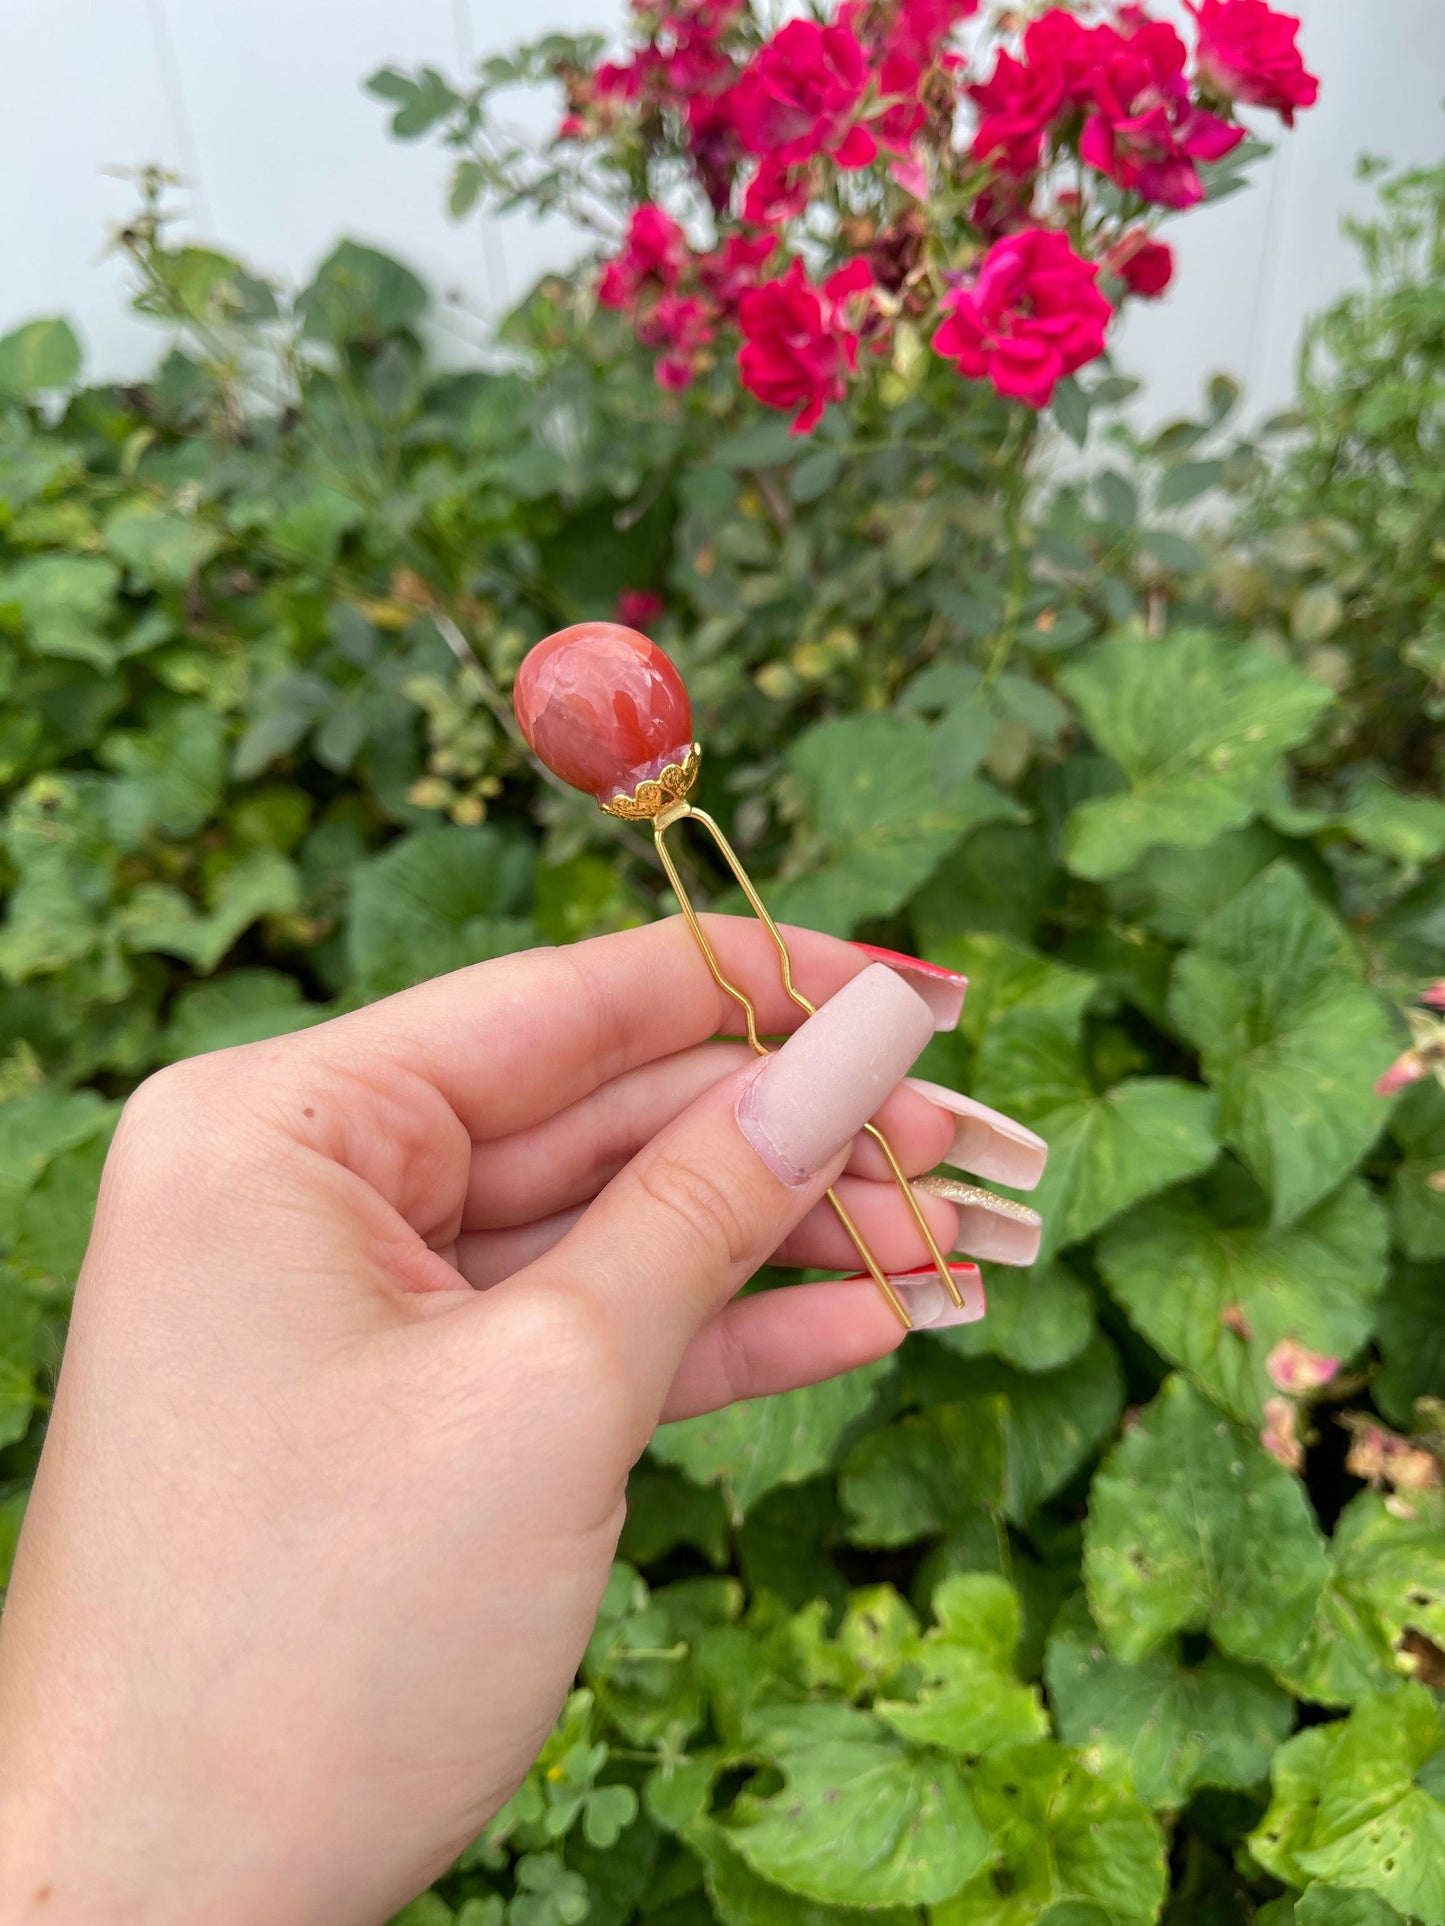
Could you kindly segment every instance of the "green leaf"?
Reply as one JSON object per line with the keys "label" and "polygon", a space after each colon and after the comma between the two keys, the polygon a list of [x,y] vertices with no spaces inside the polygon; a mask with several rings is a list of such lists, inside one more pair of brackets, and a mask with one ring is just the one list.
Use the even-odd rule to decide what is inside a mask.
{"label": "green leaf", "polygon": [[1337,1186],[1369,1148],[1384,1122],[1385,1104],[1373,1094],[1373,1084],[1397,1052],[1397,1038],[1380,1002],[1360,981],[1359,965],[1346,933],[1290,865],[1279,862],[1260,874],[1205,926],[1195,947],[1178,960],[1169,1008],[1181,1031],[1200,1048],[1205,1076],[1219,1095],[1221,1135],[1239,1154],[1271,1196],[1273,1223],[1289,1224]]}
{"label": "green leaf", "polygon": [[1080,1357],[1088,1345],[1095,1328],[1093,1300],[1088,1290],[1062,1262],[1020,1271],[996,1267],[988,1277],[988,1316],[972,1324],[954,1327],[947,1332],[948,1348],[965,1357],[996,1357],[1026,1372],[1052,1372]]}
{"label": "green leaf", "polygon": [[143,502],[124,506],[108,519],[105,531],[109,551],[147,583],[157,586],[183,587],[218,550],[223,542],[219,531],[183,516]]}
{"label": "green leaf", "polygon": [[677,1468],[698,1484],[720,1484],[734,1524],[740,1522],[766,1493],[781,1485],[801,1483],[832,1464],[856,1424],[867,1412],[892,1367],[885,1361],[833,1380],[727,1407],[719,1411],[661,1427],[649,1447],[654,1458]]}
{"label": "green leaf", "polygon": [[1295,1908],[1293,1926],[1407,1926],[1400,1914],[1380,1898],[1368,1893],[1314,1884],[1303,1896]]}
{"label": "green leaf", "polygon": [[17,608],[35,652],[42,656],[76,660],[104,670],[113,667],[117,644],[105,633],[120,582],[120,572],[111,561],[96,556],[46,555],[26,559],[0,575],[0,605]]}
{"label": "green leaf", "polygon": [[25,1437],[35,1397],[38,1344],[42,1326],[40,1303],[0,1270],[0,1448]]}
{"label": "green leaf", "polygon": [[970,831],[989,821],[1018,820],[1022,811],[987,782],[971,778],[943,791],[931,778],[933,731],[921,721],[880,715],[862,715],[826,720],[802,734],[787,751],[787,760],[824,847],[806,875],[771,886],[768,904],[779,918],[847,935],[864,919],[892,915]]}
{"label": "green leaf", "polygon": [[424,283],[400,263],[375,249],[344,239],[321,265],[312,284],[297,299],[306,335],[338,346],[353,342],[374,342],[389,333],[414,327],[425,313],[430,301]]}
{"label": "green leaf", "polygon": [[534,853],[528,842],[490,827],[464,828],[447,825],[413,831],[356,868],[347,937],[349,956],[360,989],[368,997],[382,996],[442,973],[530,946],[536,940],[533,925],[518,914],[530,897]]}
{"label": "green leaf", "polygon": [[12,1244],[19,1231],[21,1207],[51,1162],[66,1152],[84,1144],[108,1129],[115,1108],[87,1089],[69,1092],[42,1090],[0,1104],[0,1245]]}
{"label": "green leaf", "polygon": [[1084,1545],[1084,1573],[1090,1610],[1116,1658],[1138,1664],[1176,1632],[1208,1630],[1223,1650],[1244,1662],[1287,1666],[1308,1636],[1327,1568],[1324,1545],[1302,1487],[1245,1431],[1227,1419],[1182,1377],[1175,1375],[1124,1436],[1094,1479]]}
{"label": "green leaf", "polygon": [[1153,1807],[1180,1808],[1197,1786],[1247,1788],[1267,1778],[1272,1754],[1294,1723],[1292,1700],[1266,1673],[1211,1653],[1194,1665],[1186,1665],[1168,1645],[1131,1666],[1112,1657],[1098,1635],[1082,1596],[1064,1609],[1049,1640],[1045,1675],[1062,1739],[1079,1746],[1104,1743],[1128,1755],[1134,1787]]}
{"label": "green leaf", "polygon": [[89,1239],[96,1196],[111,1134],[121,1106],[106,1105],[103,1130],[52,1159],[21,1204],[10,1258],[16,1269],[43,1288],[69,1289],[75,1282]]}
{"label": "green leaf", "polygon": [[1135,1202],[1207,1168],[1215,1157],[1214,1102],[1206,1090],[1172,1078],[1131,1078],[1098,1092],[1085,1072],[1078,1045],[1056,1021],[1022,1009],[995,1023],[984,1037],[979,1051],[975,1094],[984,1102],[1004,1109],[1043,1136],[1050,1146],[1049,1163],[1031,1201],[1045,1219],[1040,1260],[1088,1237]]}
{"label": "green leaf", "polygon": [[701,1861],[707,1894],[717,1918],[726,1926],[918,1926],[919,1916],[913,1909],[829,1904],[788,1892],[752,1871],[723,1828],[707,1818],[700,1818],[686,1828],[683,1839]]}
{"label": "green leaf", "polygon": [[1329,1545],[1329,1575],[1307,1649],[1283,1674],[1298,1695],[1324,1704],[1347,1704],[1411,1676],[1429,1645],[1445,1648],[1445,1492],[1412,1493],[1407,1509],[1392,1508],[1379,1493],[1361,1491],[1342,1512]]}
{"label": "green leaf", "polygon": [[1341,820],[1354,839],[1366,847],[1414,869],[1445,855],[1445,803],[1430,797],[1405,794],[1377,777],[1364,784]]}
{"label": "green leaf", "polygon": [[[928,1349],[904,1354],[904,1389],[917,1392],[934,1416],[960,1399],[966,1405],[1004,1400],[1004,1514],[1022,1526],[1039,1505],[1073,1478],[1118,1421],[1124,1402],[1123,1378],[1114,1347],[1097,1331],[1083,1352],[1062,1370],[1038,1373],[1018,1370],[991,1360],[970,1361],[953,1353],[954,1330],[944,1329],[931,1334]],[[952,1501],[956,1523],[967,1522],[962,1507],[973,1494],[972,1480]],[[878,1493],[877,1516],[884,1516],[887,1492]]]}
{"label": "green leaf", "polygon": [[80,345],[68,321],[57,318],[35,319],[0,339],[0,394],[25,401],[40,393],[73,386],[79,375],[82,359]]}
{"label": "green leaf", "polygon": [[1261,652],[1203,631],[1184,631],[1157,641],[1125,634],[1105,642],[1061,671],[1060,684],[1079,706],[1094,741],[1116,761],[1130,782],[1127,794],[1084,801],[1069,818],[1065,846],[1069,868],[1095,880],[1123,874],[1151,844],[1199,847],[1257,814],[1277,778],[1282,754],[1307,738],[1333,696],[1322,683]]}
{"label": "green leaf", "polygon": [[1405,1427],[1413,1422],[1415,1401],[1424,1397],[1445,1398],[1445,1281],[1438,1264],[1430,1266],[1400,1265],[1386,1287],[1377,1318],[1377,1341],[1384,1362],[1371,1387],[1378,1407],[1391,1422]]}
{"label": "green leaf", "polygon": [[1005,1409],[998,1398],[978,1398],[933,1407],[863,1436],[846,1460],[840,1475],[840,1496],[851,1520],[851,1535],[860,1545],[894,1547],[955,1529],[981,1510],[998,1510],[1003,1502]]}
{"label": "green leaf", "polygon": [[1387,1229],[1376,1196],[1362,1183],[1353,1180],[1289,1229],[1228,1224],[1201,1197],[1179,1192],[1143,1205],[1104,1234],[1096,1259],[1111,1292],[1139,1331],[1165,1356],[1185,1369],[1234,1416],[1257,1426],[1263,1422],[1265,1401],[1275,1393],[1265,1365],[1274,1344],[1291,1337],[1317,1353],[1348,1359],[1370,1336],[1374,1301],[1384,1285]]}
{"label": "green leaf", "polygon": [[175,838],[193,837],[220,809],[224,793],[226,726],[223,719],[199,704],[181,702],[160,713],[147,728],[114,732],[104,740],[99,754],[122,778],[110,788],[106,805],[110,828],[121,848],[135,848],[154,830]]}
{"label": "green leaf", "polygon": [[164,1060],[172,1061],[288,1034],[324,1018],[326,1009],[303,1001],[301,985],[294,977],[266,969],[242,968],[228,971],[214,981],[189,984],[178,994],[163,1042]]}
{"label": "green leaf", "polygon": [[1432,1077],[1406,1091],[1391,1117],[1391,1132],[1405,1153],[1391,1180],[1391,1204],[1395,1239],[1407,1256],[1419,1259],[1445,1257],[1445,1179],[1434,1181],[1445,1168],[1445,1090]]}
{"label": "green leaf", "polygon": [[917,1660],[923,1675],[922,1687],[913,1702],[878,1700],[874,1713],[905,1738],[971,1757],[1047,1735],[1048,1719],[1036,1690],[1022,1681],[1015,1670],[1021,1618],[1018,1595],[1002,1576],[980,1572],[952,1574],[940,1581],[931,1603],[937,1623],[917,1645]]}
{"label": "green leaf", "polygon": [[1218,486],[1223,476],[1224,462],[1218,458],[1178,463],[1167,470],[1155,491],[1155,503],[1159,510],[1174,509],[1195,501],[1201,495]]}
{"label": "green leaf", "polygon": [[1091,396],[1071,377],[1067,377],[1056,385],[1051,402],[1052,412],[1059,428],[1078,447],[1083,448],[1088,434]]}
{"label": "green leaf", "polygon": [[179,892],[159,885],[142,885],[116,918],[116,931],[128,949],[140,952],[152,951],[184,958],[202,976],[214,970],[243,932],[266,915],[284,915],[299,908],[302,892],[299,869],[277,850],[261,848],[248,852],[207,880],[205,913],[198,913],[190,899]]}
{"label": "green leaf", "polygon": [[[1094,1907],[1113,1926],[1153,1926],[1167,1885],[1163,1839],[1157,1823],[1129,1786],[1126,1763],[1046,1742],[994,1754],[980,1762],[971,1779],[978,1811],[991,1840],[995,1862],[931,1915],[934,1926],[1076,1926],[1081,1917],[1069,1904]],[[1081,1915],[1093,1926],[1098,1914]]]}
{"label": "green leaf", "polygon": [[[1289,1862],[1307,1878],[1373,1893],[1403,1914],[1416,1915],[1428,1926],[1445,1926],[1445,1805],[1415,1781],[1417,1774],[1445,1743],[1439,1710],[1424,1686],[1408,1685],[1392,1693],[1363,1700],[1343,1723],[1304,1734],[1282,1749],[1276,1760],[1275,1800],[1250,1845],[1262,1863]],[[1304,1737],[1316,1740],[1307,1750],[1299,1744]]]}
{"label": "green leaf", "polygon": [[953,1760],[907,1747],[874,1718],[842,1707],[818,1707],[838,1717],[818,1722],[814,1731],[800,1718],[768,1758],[785,1777],[785,1789],[770,1800],[740,1799],[729,1841],[757,1874],[802,1897],[842,1906],[890,1907],[937,1903],[959,1889],[986,1861],[989,1846],[962,1773]]}

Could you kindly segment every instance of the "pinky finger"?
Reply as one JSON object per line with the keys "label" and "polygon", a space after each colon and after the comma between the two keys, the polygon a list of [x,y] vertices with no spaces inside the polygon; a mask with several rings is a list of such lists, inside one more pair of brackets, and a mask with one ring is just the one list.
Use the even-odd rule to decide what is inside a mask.
{"label": "pinky finger", "polygon": [[[880,1359],[895,1350],[906,1333],[870,1278],[864,1276],[781,1288],[733,1300],[696,1337],[685,1352],[664,1405],[663,1423],[711,1412],[733,1402],[783,1392],[826,1380]],[[953,1306],[932,1270],[890,1278],[918,1330],[974,1321],[985,1311],[982,1281],[976,1265],[955,1265],[950,1267],[964,1299],[962,1310]]]}

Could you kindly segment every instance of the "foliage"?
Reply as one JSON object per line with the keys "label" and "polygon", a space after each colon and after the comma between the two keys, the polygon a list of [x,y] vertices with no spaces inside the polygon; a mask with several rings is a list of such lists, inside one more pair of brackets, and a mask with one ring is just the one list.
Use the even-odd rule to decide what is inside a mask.
{"label": "foliage", "polygon": [[[693,692],[710,788],[772,901],[834,929],[956,964],[975,982],[962,1026],[922,1066],[1037,1124],[1051,1139],[1048,1253],[1030,1273],[991,1272],[988,1320],[925,1337],[858,1377],[669,1428],[637,1469],[623,1547],[575,1693],[524,1787],[437,1888],[400,1915],[411,1926],[865,1926],[1079,1926],[1191,1919],[1442,1924],[1445,1494],[1440,1489],[1445,1097],[1428,1076],[1394,1102],[1372,1090],[1405,1038],[1390,1008],[1438,974],[1445,915],[1436,744],[1420,719],[1441,685],[1420,640],[1439,585],[1434,535],[1383,532],[1438,485],[1431,423],[1370,406],[1391,354],[1418,403],[1442,382],[1437,283],[1409,279],[1445,202],[1445,172],[1392,191],[1370,249],[1383,277],[1324,324],[1299,426],[1277,463],[1230,430],[1234,388],[1212,382],[1203,417],[1141,444],[1119,429],[1084,479],[1051,480],[1020,465],[1043,425],[931,360],[906,361],[799,442],[722,378],[666,393],[623,324],[551,279],[506,323],[504,366],[440,372],[425,348],[426,291],[401,265],[345,242],[294,300],[215,252],[170,242],[158,176],[127,236],[145,310],[166,325],[171,348],[145,383],[77,388],[77,347],[63,322],[37,322],[0,343],[0,1260],[0,1552],[8,1558],[38,1450],[87,1211],[120,1098],[155,1064],[290,1029],[459,961],[628,925],[668,907],[644,841],[540,779],[518,743],[505,693],[524,648],[549,629],[646,593]],[[1064,405],[1080,432],[1130,389],[1108,371]],[[1288,1342],[1321,1368],[1305,1381],[1280,1365]],[[697,852],[696,892],[727,900]]]}

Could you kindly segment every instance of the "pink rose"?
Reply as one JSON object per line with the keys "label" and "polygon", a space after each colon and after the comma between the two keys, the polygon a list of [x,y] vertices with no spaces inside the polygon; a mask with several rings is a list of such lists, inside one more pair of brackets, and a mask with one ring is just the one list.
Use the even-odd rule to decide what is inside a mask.
{"label": "pink rose", "polygon": [[605,266],[598,285],[598,301],[610,309],[628,309],[646,288],[667,292],[675,287],[688,251],[683,229],[659,207],[645,203],[633,211],[622,252]]}
{"label": "pink rose", "polygon": [[1292,127],[1295,110],[1312,106],[1318,97],[1318,78],[1306,70],[1296,42],[1300,19],[1275,12],[1262,0],[1201,0],[1191,6],[1198,22],[1199,36],[1197,60],[1200,77],[1222,97],[1274,110]]}
{"label": "pink rose", "polygon": [[1098,35],[1112,30],[1084,28],[1072,13],[1059,7],[1031,22],[1023,35],[1021,59],[1001,51],[989,80],[969,86],[968,92],[982,112],[970,151],[975,159],[995,161],[1005,172],[1019,176],[1035,171],[1040,162],[1043,139],[1051,125],[1082,98]]}
{"label": "pink rose", "polygon": [[843,26],[824,26],[813,20],[794,19],[759,49],[737,84],[734,97],[734,120],[746,149],[785,167],[797,166],[820,154],[829,154],[842,169],[866,166],[876,155],[876,145],[867,131],[856,123],[856,112],[867,85],[868,71],[864,53],[853,33]]}
{"label": "pink rose", "polygon": [[763,268],[779,243],[772,233],[755,236],[729,235],[713,254],[698,257],[697,265],[703,286],[721,314],[730,315],[735,312],[743,296],[760,283]]}
{"label": "pink rose", "polygon": [[703,302],[695,297],[667,294],[662,296],[644,313],[639,313],[636,325],[637,338],[643,345],[666,350],[655,366],[654,374],[659,386],[673,391],[686,388],[694,378],[701,363],[703,350],[714,339],[713,316]]}
{"label": "pink rose", "polygon": [[1184,76],[1185,48],[1178,35],[1165,23],[1149,20],[1136,9],[1124,11],[1125,32],[1101,31],[1089,84],[1092,106],[1084,127],[1080,150],[1083,160],[1120,186],[1162,205],[1178,208],[1194,205],[1204,196],[1196,162],[1219,160],[1244,138],[1244,131],[1192,103]]}
{"label": "pink rose", "polygon": [[1158,298],[1170,284],[1173,272],[1173,254],[1167,244],[1152,239],[1144,229],[1135,229],[1126,234],[1103,255],[1104,269],[1120,279],[1129,292],[1146,299]]}
{"label": "pink rose", "polygon": [[1423,1004],[1435,1009],[1445,1011],[1445,979],[1439,979],[1422,993],[1418,1000]]}
{"label": "pink rose", "polygon": [[625,589],[618,595],[615,610],[616,620],[625,626],[645,633],[649,625],[658,620],[665,613],[665,605],[660,595],[651,590]]}
{"label": "pink rose", "polygon": [[739,321],[744,340],[737,357],[743,385],[767,406],[781,410],[798,409],[791,432],[802,435],[815,426],[827,404],[843,399],[847,375],[857,364],[857,338],[844,327],[837,301],[808,281],[802,263],[794,259],[785,275],[745,293],[739,306]]}
{"label": "pink rose", "polygon": [[1039,409],[1050,401],[1057,382],[1102,353],[1112,308],[1097,287],[1098,267],[1077,255],[1063,233],[1036,227],[1003,238],[990,248],[974,280],[943,298],[946,318],[933,337],[933,348],[969,379],[989,379],[998,393]]}

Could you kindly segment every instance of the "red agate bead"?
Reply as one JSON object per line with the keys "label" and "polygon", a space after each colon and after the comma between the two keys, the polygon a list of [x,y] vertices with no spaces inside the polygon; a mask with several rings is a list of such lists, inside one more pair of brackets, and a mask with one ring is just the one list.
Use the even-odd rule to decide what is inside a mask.
{"label": "red agate bead", "polygon": [[680,675],[663,652],[644,635],[615,623],[598,621],[578,624],[546,637],[531,649],[517,672],[513,693],[514,710],[524,736],[538,758],[566,783],[605,802],[620,794],[631,795],[642,781],[656,777],[668,763],[681,763],[692,743],[692,710]]}

